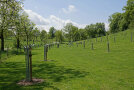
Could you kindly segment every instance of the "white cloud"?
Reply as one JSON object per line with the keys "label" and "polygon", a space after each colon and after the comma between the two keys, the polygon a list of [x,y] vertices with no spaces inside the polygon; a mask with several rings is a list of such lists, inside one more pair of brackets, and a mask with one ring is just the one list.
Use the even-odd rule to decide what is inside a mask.
{"label": "white cloud", "polygon": [[[72,23],[73,25],[78,27],[79,28],[86,28],[84,27],[88,24],[79,24],[68,19],[69,20],[64,20],[60,18],[53,15],[50,15],[49,18],[45,18],[40,15],[36,13],[31,10],[25,10],[27,9],[23,10],[28,14],[30,20],[33,21],[40,30],[46,30],[48,32],[50,27],[54,26],[55,28],[60,30],[61,29],[68,23]],[[106,32],[109,28],[109,25],[110,24],[106,23],[105,24]]]}
{"label": "white cloud", "polygon": [[64,20],[57,17],[53,15],[52,16],[51,14],[49,18],[45,18],[40,15],[36,13],[31,10],[24,10],[28,15],[30,20],[34,22],[39,29],[41,30],[45,29],[43,30],[49,31],[49,29],[52,25],[53,26],[57,29],[62,29],[67,23],[71,23],[76,26],[80,28],[83,28],[87,25],[85,24],[79,24],[70,20]]}
{"label": "white cloud", "polygon": [[48,20],[44,18],[38,14],[34,12],[31,10],[24,10],[28,15],[30,20],[31,19],[35,24],[40,25],[46,25],[50,24],[49,20]]}
{"label": "white cloud", "polygon": [[105,28],[107,32],[109,29],[109,23],[105,23]]}
{"label": "white cloud", "polygon": [[77,11],[74,5],[69,5],[67,9],[63,8],[62,9],[63,12],[67,14]]}

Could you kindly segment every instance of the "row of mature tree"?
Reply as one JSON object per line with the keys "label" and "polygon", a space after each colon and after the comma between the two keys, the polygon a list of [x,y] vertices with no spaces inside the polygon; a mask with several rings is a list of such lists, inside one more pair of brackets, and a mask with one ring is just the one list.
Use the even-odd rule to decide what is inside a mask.
{"label": "row of mature tree", "polygon": [[128,0],[127,3],[127,4],[124,8],[123,6],[123,11],[125,12],[121,13],[117,13],[119,12],[115,13],[109,17],[109,21],[110,23],[109,28],[110,26],[110,32],[112,33],[116,33],[117,32],[126,30],[130,28],[134,28],[134,0]]}
{"label": "row of mature tree", "polygon": [[70,23],[66,25],[63,30],[66,32],[66,36],[69,40],[70,41],[74,41],[81,40],[89,38],[93,38],[101,36],[104,36],[106,34],[105,25],[104,23],[99,23],[87,25],[84,29],[78,29],[78,27],[74,26]]}
{"label": "row of mature tree", "polygon": [[81,40],[92,38],[98,37],[106,35],[105,24],[103,23],[99,23],[87,25],[84,29],[80,29],[72,24],[73,23],[67,23],[62,30],[58,30],[58,31],[53,27],[50,28],[49,32],[49,36],[51,39],[56,38],[56,41],[62,42],[65,38],[68,39],[69,43],[70,42]]}

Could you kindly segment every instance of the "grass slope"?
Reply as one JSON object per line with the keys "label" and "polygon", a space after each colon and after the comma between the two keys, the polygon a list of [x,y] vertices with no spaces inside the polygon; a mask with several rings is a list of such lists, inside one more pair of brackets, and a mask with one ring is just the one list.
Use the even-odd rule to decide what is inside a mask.
{"label": "grass slope", "polygon": [[[117,33],[119,34],[111,35],[109,36],[110,50],[109,54],[107,51],[107,42],[106,37],[102,37],[102,41],[101,43],[101,38],[98,38],[96,43],[96,39],[88,40],[86,40],[86,48],[83,48],[83,45],[79,45],[78,48],[75,43],[70,47],[65,44],[60,45],[60,49],[55,47],[50,49],[48,53],[48,59],[53,61],[49,61],[45,62],[43,60],[43,47],[33,49],[32,51],[33,55],[33,77],[38,78],[42,78],[46,81],[44,83],[31,86],[20,86],[16,85],[17,82],[25,78],[25,57],[23,53],[20,54],[9,58],[2,63],[0,65],[0,90],[134,90],[134,55],[133,57],[134,49],[134,42],[131,42],[131,30],[126,30],[128,31]],[[91,40],[94,44],[94,50],[91,50]],[[114,42],[114,35],[116,38],[116,42]]]}

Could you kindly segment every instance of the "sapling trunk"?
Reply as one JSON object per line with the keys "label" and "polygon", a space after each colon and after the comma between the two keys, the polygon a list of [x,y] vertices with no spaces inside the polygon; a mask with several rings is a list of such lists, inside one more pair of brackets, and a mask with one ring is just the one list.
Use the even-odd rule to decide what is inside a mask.
{"label": "sapling trunk", "polygon": [[20,48],[20,40],[21,39],[17,38],[17,48]]}
{"label": "sapling trunk", "polygon": [[93,50],[94,49],[93,45],[93,41],[91,44],[91,49]]}
{"label": "sapling trunk", "polygon": [[78,48],[78,43],[76,43],[77,45]]}
{"label": "sapling trunk", "polygon": [[7,58],[9,55],[8,51],[9,53],[8,48],[7,46],[7,48]]}
{"label": "sapling trunk", "polygon": [[1,51],[4,51],[4,37],[3,33],[4,33],[2,29],[1,34]]}
{"label": "sapling trunk", "polygon": [[85,49],[85,41],[83,41],[83,45]]}
{"label": "sapling trunk", "polygon": [[1,61],[1,49],[0,51],[0,63]]}
{"label": "sapling trunk", "polygon": [[107,43],[109,40],[109,38],[107,34]]}
{"label": "sapling trunk", "polygon": [[116,39],[114,35],[114,42],[116,42]]}

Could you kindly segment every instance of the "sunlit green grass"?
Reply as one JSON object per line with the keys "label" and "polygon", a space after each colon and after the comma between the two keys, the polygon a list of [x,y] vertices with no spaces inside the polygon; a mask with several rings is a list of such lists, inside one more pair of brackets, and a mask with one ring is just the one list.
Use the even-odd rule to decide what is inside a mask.
{"label": "sunlit green grass", "polygon": [[[25,57],[23,53],[18,54],[20,55],[13,56],[9,58],[2,63],[0,65],[0,90],[33,90],[133,90],[134,88],[134,42],[131,42],[131,32],[129,29],[128,31],[122,32],[115,34],[116,40],[116,42],[113,40],[114,34],[109,36],[110,50],[108,54],[107,47],[107,41],[106,37],[103,37],[101,43],[101,38],[97,38],[97,42],[96,43],[96,39],[88,40],[86,40],[86,46],[85,48],[80,43],[78,47],[74,41],[73,46],[71,46],[71,47],[65,44],[61,44],[59,49],[56,46],[52,48],[48,51],[48,61],[46,62],[43,61],[43,47],[35,48],[32,51],[33,55],[32,60],[33,58],[33,77],[37,78],[41,78],[44,79],[44,83],[31,86],[25,86],[27,87],[17,85],[15,84],[19,81],[25,79]],[[94,46],[94,50],[91,50],[91,41],[93,42]],[[133,36],[133,41],[134,39],[134,34]]]}

